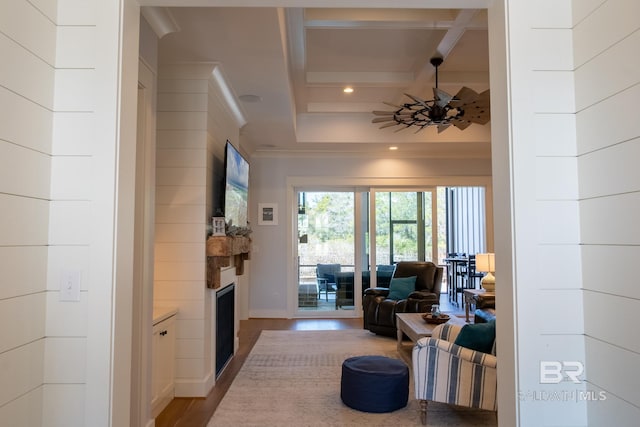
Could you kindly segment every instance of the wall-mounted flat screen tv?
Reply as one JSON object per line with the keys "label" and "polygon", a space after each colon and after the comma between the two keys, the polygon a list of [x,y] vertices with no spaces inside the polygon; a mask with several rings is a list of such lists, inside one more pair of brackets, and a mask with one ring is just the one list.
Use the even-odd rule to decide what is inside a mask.
{"label": "wall-mounted flat screen tv", "polygon": [[248,197],[249,175],[249,163],[231,143],[227,141],[225,149],[225,181],[224,204],[224,213],[226,222],[232,221],[232,225],[242,227],[247,226],[248,216]]}

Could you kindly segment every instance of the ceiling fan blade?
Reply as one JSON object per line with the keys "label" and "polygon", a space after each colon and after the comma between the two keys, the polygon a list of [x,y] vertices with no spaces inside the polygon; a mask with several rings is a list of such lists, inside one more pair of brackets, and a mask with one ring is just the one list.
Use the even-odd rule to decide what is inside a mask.
{"label": "ceiling fan blade", "polygon": [[432,123],[430,122],[426,124],[420,126],[419,129],[413,134],[416,134],[424,130],[429,127],[429,125]]}
{"label": "ceiling fan blade", "polygon": [[473,103],[472,105],[465,107],[464,119],[469,121],[473,123],[483,124],[483,125],[490,121],[490,111],[488,106],[474,105]]}
{"label": "ceiling fan blade", "polygon": [[467,87],[463,87],[455,96],[453,100],[449,103],[453,107],[459,107],[464,105],[475,101],[479,98],[479,94],[473,90]]}
{"label": "ceiling fan blade", "polygon": [[398,109],[404,108],[402,106],[394,104],[389,102],[383,101],[384,104]]}
{"label": "ceiling fan blade", "polygon": [[412,125],[408,124],[404,124],[404,126],[394,131],[394,133],[397,132],[401,131],[410,127]]}
{"label": "ceiling fan blade", "polygon": [[393,121],[395,122],[394,118],[391,116],[387,116],[389,117],[379,117],[372,119],[371,123],[377,123],[382,122]]}
{"label": "ceiling fan blade", "polygon": [[480,94],[476,100],[466,103],[459,107],[464,111],[464,119],[470,122],[484,125],[490,121],[490,91],[488,89]]}
{"label": "ceiling fan blade", "polygon": [[435,100],[435,104],[439,106],[440,107],[445,107],[453,98],[453,96],[437,88],[433,88],[433,91]]}
{"label": "ceiling fan blade", "polygon": [[451,126],[451,123],[447,123],[445,124],[441,124],[437,126],[437,130],[439,134]]}
{"label": "ceiling fan blade", "polygon": [[383,125],[378,128],[381,129],[393,126],[399,125],[400,123],[394,121]]}
{"label": "ceiling fan blade", "polygon": [[465,120],[455,119],[456,120],[452,120],[452,124],[456,127],[461,130],[463,130],[470,126],[471,124],[470,122]]}
{"label": "ceiling fan blade", "polygon": [[483,108],[487,108],[488,109],[490,105],[490,95],[489,90],[488,90],[478,95],[477,99],[474,100],[469,102],[465,103],[465,106],[473,105],[480,106]]}
{"label": "ceiling fan blade", "polygon": [[424,108],[429,110],[432,108],[426,103],[428,102],[424,100],[416,96],[415,96],[405,93],[406,96],[410,98],[415,102],[419,104]]}
{"label": "ceiling fan blade", "polygon": [[390,116],[395,115],[396,111],[383,111],[375,110],[371,112],[375,115]]}
{"label": "ceiling fan blade", "polygon": [[490,89],[488,89],[479,94],[479,99],[487,100],[487,102],[489,101],[490,97]]}
{"label": "ceiling fan blade", "polygon": [[465,117],[469,122],[483,125],[489,122],[490,120],[490,116],[487,112],[487,114],[479,115],[472,115],[467,117],[465,113]]}

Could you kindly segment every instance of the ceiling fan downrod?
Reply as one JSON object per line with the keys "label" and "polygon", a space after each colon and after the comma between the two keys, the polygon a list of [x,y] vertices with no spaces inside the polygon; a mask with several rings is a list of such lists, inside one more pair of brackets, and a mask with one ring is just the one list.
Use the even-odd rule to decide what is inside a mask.
{"label": "ceiling fan downrod", "polygon": [[438,68],[443,62],[443,58],[441,57],[431,57],[430,62],[435,69],[435,87],[438,88]]}

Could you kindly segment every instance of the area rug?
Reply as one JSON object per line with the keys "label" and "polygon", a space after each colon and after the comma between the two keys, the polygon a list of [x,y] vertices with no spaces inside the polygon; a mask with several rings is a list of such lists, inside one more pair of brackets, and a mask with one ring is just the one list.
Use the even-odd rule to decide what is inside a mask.
{"label": "area rug", "polygon": [[[387,337],[381,337],[364,330],[342,330],[338,331],[263,331],[240,371],[210,421],[207,427],[232,426],[387,426],[420,426],[418,403],[414,398],[413,383],[410,384],[409,404],[405,408],[389,413],[378,414],[361,412],[350,408],[343,404],[340,398],[341,365],[347,357],[363,355],[382,355],[398,359],[395,340]],[[449,406],[437,403],[429,403],[428,416],[429,426],[497,426],[495,413]]]}

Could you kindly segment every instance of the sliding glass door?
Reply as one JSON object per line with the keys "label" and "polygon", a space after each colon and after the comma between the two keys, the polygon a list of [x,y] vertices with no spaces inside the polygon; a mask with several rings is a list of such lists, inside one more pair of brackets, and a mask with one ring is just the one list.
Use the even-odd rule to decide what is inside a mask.
{"label": "sliding glass door", "polygon": [[438,249],[437,229],[435,222],[437,218],[435,190],[417,191],[387,191],[376,189],[371,191],[375,196],[375,248],[377,264],[394,264],[399,261],[431,261],[438,258]]}
{"label": "sliding glass door", "polygon": [[[377,277],[384,275],[370,272],[392,271],[394,263],[402,261],[430,261],[442,266],[452,245],[465,243],[467,251],[485,249],[486,242],[484,200],[484,189],[476,187],[430,187],[415,189],[388,188],[334,189],[327,190],[295,189],[297,226],[296,257],[297,314],[301,316],[329,315],[337,317],[359,316],[363,289],[377,285]],[[442,289],[446,293],[446,282]]]}
{"label": "sliding glass door", "polygon": [[354,310],[355,304],[354,286],[355,258],[355,193],[347,191],[298,191],[297,225],[298,233],[297,255],[298,261],[298,312],[329,312],[341,310]]}

